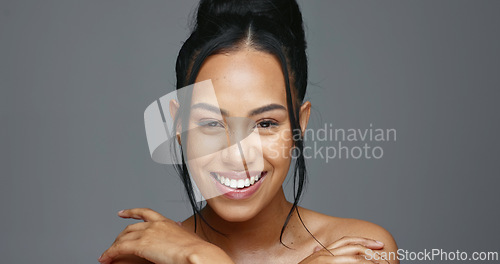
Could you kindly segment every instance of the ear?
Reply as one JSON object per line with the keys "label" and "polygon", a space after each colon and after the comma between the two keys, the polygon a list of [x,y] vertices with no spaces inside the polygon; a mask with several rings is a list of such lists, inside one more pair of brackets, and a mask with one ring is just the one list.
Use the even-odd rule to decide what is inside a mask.
{"label": "ear", "polygon": [[[173,121],[175,118],[179,109],[180,106],[177,100],[172,99],[169,103],[169,111]],[[176,128],[176,136],[179,144],[181,144],[181,137],[180,139],[181,129],[180,121],[179,119]]]}
{"label": "ear", "polygon": [[311,104],[308,100],[301,105],[299,113],[299,120],[302,132],[302,134],[304,134],[307,127],[310,115],[311,105]]}

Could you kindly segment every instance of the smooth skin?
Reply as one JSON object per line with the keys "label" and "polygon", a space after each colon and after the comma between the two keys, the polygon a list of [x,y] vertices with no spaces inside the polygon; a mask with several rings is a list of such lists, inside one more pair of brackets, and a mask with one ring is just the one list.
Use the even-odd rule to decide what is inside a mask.
{"label": "smooth skin", "polygon": [[[399,263],[397,259],[383,260],[370,254],[397,252],[397,246],[391,234],[383,228],[375,224],[361,220],[332,217],[299,207],[300,216],[308,229],[330,252],[319,246],[303,226],[295,211],[281,239],[289,248],[282,245],[279,240],[281,229],[292,204],[286,200],[282,186],[287,174],[291,159],[290,155],[275,155],[277,150],[289,150],[292,146],[290,127],[285,94],[285,84],[280,64],[274,56],[267,53],[255,50],[247,46],[232,52],[212,55],[204,62],[196,81],[212,80],[219,105],[231,116],[253,118],[258,127],[262,142],[263,170],[268,172],[265,180],[253,196],[243,200],[233,200],[220,195],[207,201],[207,206],[202,210],[202,214],[212,226],[226,236],[217,233],[199,219],[197,232],[193,234],[194,226],[194,217],[192,216],[179,224],[150,209],[140,208],[121,211],[119,217],[137,219],[145,222],[130,225],[120,234],[110,248],[104,252],[99,261],[103,263],[240,263],[317,263]],[[232,149],[228,148],[226,155],[214,157],[206,164],[200,165],[200,170],[221,167],[229,168],[242,161],[235,158],[237,153],[231,153]],[[311,106],[310,102],[304,102],[300,108],[300,123],[303,131],[307,126]],[[270,104],[284,106],[254,115],[249,115],[254,110]],[[176,108],[175,104],[171,105],[171,110]]]}

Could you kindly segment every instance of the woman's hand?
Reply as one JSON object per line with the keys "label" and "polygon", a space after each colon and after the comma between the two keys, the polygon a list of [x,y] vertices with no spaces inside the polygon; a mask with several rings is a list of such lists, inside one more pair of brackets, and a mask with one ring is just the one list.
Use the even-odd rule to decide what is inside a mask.
{"label": "woman's hand", "polygon": [[333,264],[348,263],[389,263],[383,260],[380,260],[380,257],[375,257],[367,253],[369,252],[376,254],[375,250],[379,250],[384,247],[384,243],[370,239],[358,237],[343,237],[332,244],[326,247],[331,252],[316,246],[315,252],[298,264],[312,264],[329,263]]}
{"label": "woman's hand", "polygon": [[224,251],[214,245],[203,240],[194,234],[183,229],[180,225],[173,221],[150,209],[142,208],[134,208],[136,209],[123,210],[118,213],[121,218],[131,218],[145,221],[127,226],[118,236],[112,245],[102,255],[99,259],[99,262],[106,264],[112,263],[115,258],[122,255],[135,255],[158,264],[187,263],[191,264],[196,263],[225,263],[233,263]]}

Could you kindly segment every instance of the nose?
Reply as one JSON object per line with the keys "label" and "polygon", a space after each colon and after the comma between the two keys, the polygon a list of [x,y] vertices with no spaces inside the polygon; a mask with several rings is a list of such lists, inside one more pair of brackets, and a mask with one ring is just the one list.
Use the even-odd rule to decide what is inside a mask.
{"label": "nose", "polygon": [[[262,149],[260,141],[260,137],[257,129],[249,128],[248,124],[242,125],[241,124],[243,120],[237,120],[240,122],[235,122],[232,119],[233,126],[227,126],[231,128],[227,132],[227,145],[221,152],[221,157],[222,161],[228,170],[238,171],[247,170],[261,170],[263,166],[263,160]],[[234,125],[234,123],[240,123],[240,125]]]}

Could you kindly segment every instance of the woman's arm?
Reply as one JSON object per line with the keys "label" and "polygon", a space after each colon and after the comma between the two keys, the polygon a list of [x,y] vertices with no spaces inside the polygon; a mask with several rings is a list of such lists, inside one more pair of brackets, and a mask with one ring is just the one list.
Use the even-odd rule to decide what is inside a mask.
{"label": "woman's arm", "polygon": [[[398,248],[396,243],[392,235],[384,228],[376,224],[367,221],[354,219],[348,219],[349,223],[349,230],[353,230],[347,235],[352,236],[360,236],[373,239],[384,243],[384,247],[380,249],[374,250],[365,250],[367,254],[372,254],[372,259],[377,261],[381,261],[382,263],[399,264],[399,260],[397,258],[397,252]],[[382,258],[382,261],[379,259]]]}
{"label": "woman's arm", "polygon": [[[188,263],[193,264],[199,264],[203,263],[212,264],[210,263],[217,264],[234,264],[234,263],[225,252],[220,249],[213,247],[215,248],[211,248],[202,249],[199,253],[194,253],[187,257]],[[149,264],[154,263],[142,258],[135,255],[121,255],[114,260],[111,264]]]}
{"label": "woman's arm", "polygon": [[372,263],[395,264],[399,264],[397,257],[397,245],[391,234],[383,228],[375,224],[365,221],[353,219],[344,219],[338,228],[342,228],[344,236],[339,239],[334,237],[335,242],[327,246],[328,251],[318,246],[310,256],[300,262],[300,264],[335,263],[343,263],[347,261],[350,263]]}
{"label": "woman's arm", "polygon": [[141,223],[131,224],[120,233],[110,248],[105,251],[99,259],[102,264],[120,263],[124,264],[141,263],[172,264],[235,264],[224,251],[218,247],[201,239],[195,234],[186,230],[175,222],[150,209],[144,208],[136,208],[134,209],[124,210],[119,212],[119,216],[125,218],[131,218],[145,221]]}

